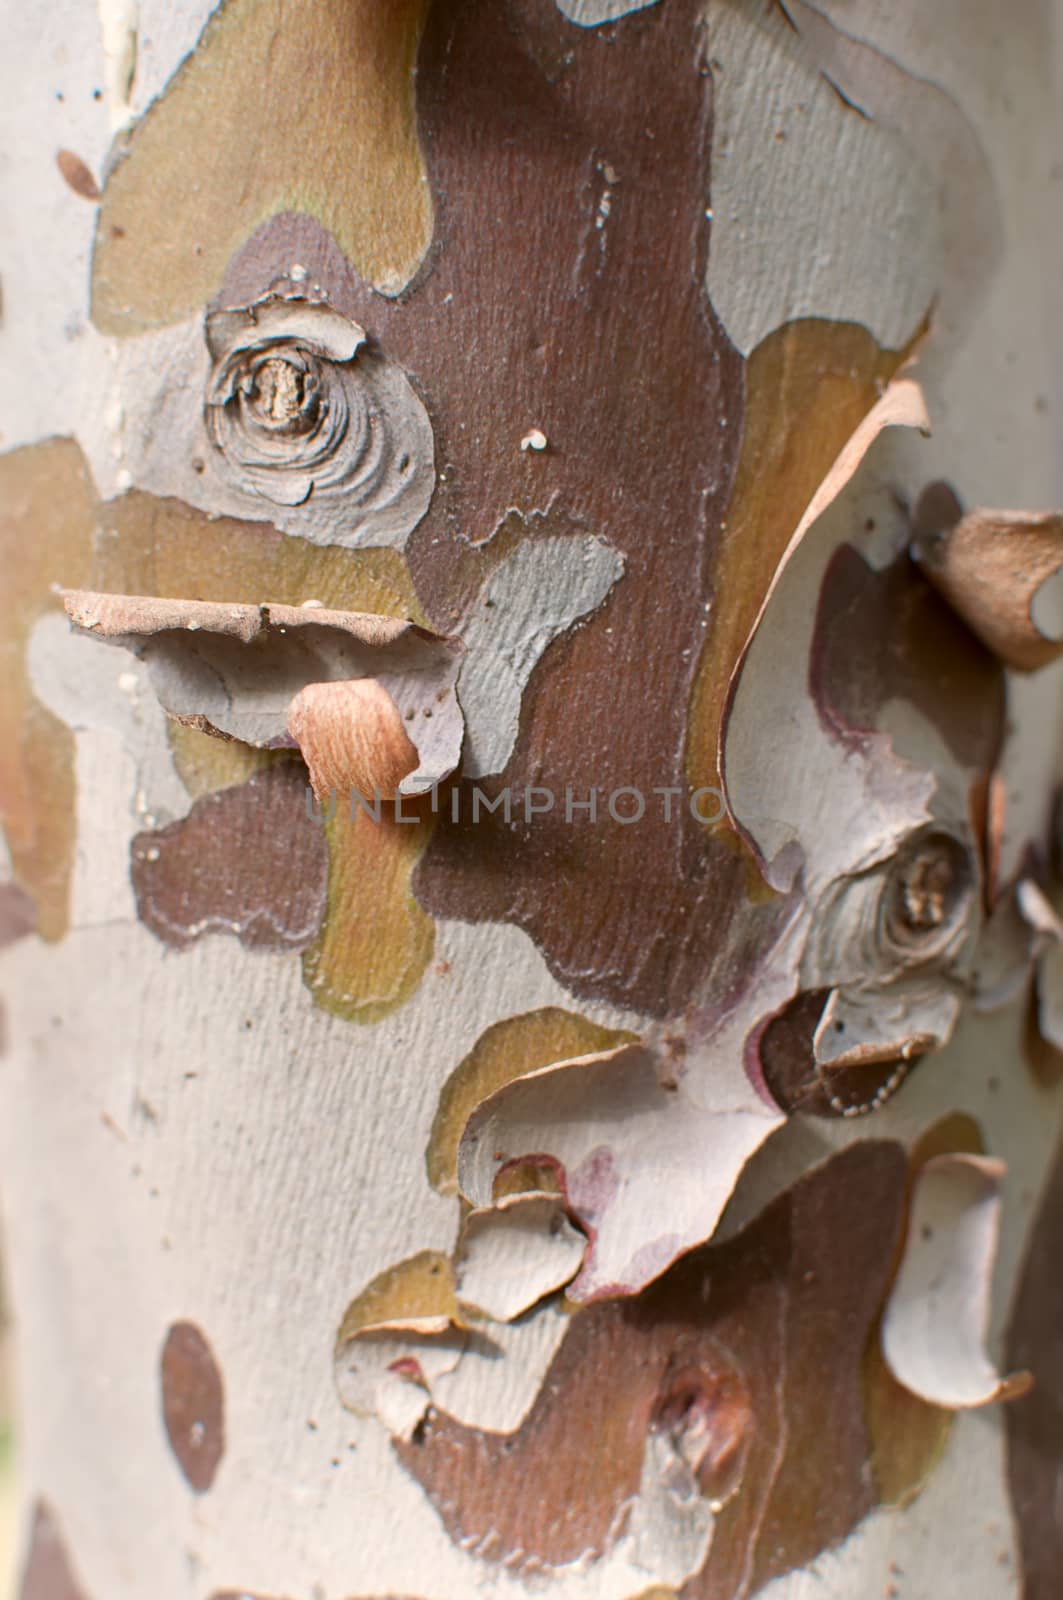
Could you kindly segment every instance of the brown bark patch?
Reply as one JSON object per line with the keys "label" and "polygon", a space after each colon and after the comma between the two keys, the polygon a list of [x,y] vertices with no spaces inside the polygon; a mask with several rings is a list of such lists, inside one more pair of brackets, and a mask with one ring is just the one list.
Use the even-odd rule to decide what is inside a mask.
{"label": "brown bark patch", "polygon": [[188,1483],[197,1494],[205,1493],[211,1488],[225,1449],[224,1394],[222,1374],[204,1333],[192,1322],[177,1322],[169,1329],[162,1352],[160,1366],[163,1418],[170,1445]]}
{"label": "brown bark patch", "polygon": [[86,1600],[85,1592],[75,1571],[54,1513],[45,1500],[35,1501],[29,1548],[19,1590],[20,1600]]}
{"label": "brown bark patch", "polygon": [[624,1527],[623,1506],[638,1490],[644,1445],[652,1427],[680,1426],[694,1418],[707,1445],[698,1470],[703,1493],[723,1499],[706,1565],[682,1590],[685,1600],[743,1600],[780,1573],[802,1565],[845,1536],[873,1506],[862,1388],[863,1354],[884,1295],[902,1222],[907,1159],[899,1145],[867,1141],[846,1150],[798,1182],[735,1239],[694,1251],[634,1301],[600,1302],[576,1314],[525,1423],[511,1436],[481,1432],[434,1411],[411,1441],[394,1443],[403,1465],[422,1483],[452,1537],[491,1560],[550,1567],[606,1551]]}
{"label": "brown bark patch", "polygon": [[[538,1],[469,2],[437,10],[427,30],[419,65],[418,98],[426,155],[440,202],[433,273],[389,331],[388,346],[420,380],[430,399],[443,482],[410,550],[418,587],[432,616],[450,618],[463,601],[469,547],[490,540],[511,506],[527,517],[550,506],[553,518],[605,536],[625,557],[625,575],[596,614],[550,646],[525,691],[519,740],[501,783],[545,785],[558,797],[621,787],[685,786],[682,757],[685,711],[709,598],[716,541],[742,427],[741,364],[713,317],[704,293],[712,90],[698,8],[684,0],[627,17],[614,28],[581,30]],[[721,918],[740,895],[741,866],[677,806],[671,823],[655,801],[642,822],[630,827],[548,817],[509,828],[442,820],[416,882],[420,899],[439,915],[514,922],[530,933],[565,986],[660,1015],[682,1008],[721,941]],[[532,429],[549,441],[542,452],[519,447]]]}
{"label": "brown bark patch", "polygon": [[1063,1275],[1059,1270],[1063,1246],[1063,1149],[1057,1155],[1031,1232],[1006,1339],[1005,1369],[1031,1371],[1035,1385],[1031,1394],[1015,1401],[1006,1408],[1009,1484],[1022,1556],[1023,1600],[1055,1600],[1063,1590],[1063,1523],[1060,1518],[1058,1486],[1063,1465]]}
{"label": "brown bark patch", "polygon": [[56,155],[56,163],[58,170],[70,189],[84,199],[95,201],[99,199],[101,191],[94,175],[84,160],[74,152],[65,148],[59,150]]}
{"label": "brown bark patch", "polygon": [[182,949],[209,932],[233,933],[248,947],[302,950],[316,937],[325,912],[328,874],[327,852],[321,826],[306,813],[307,777],[301,762],[291,761],[264,768],[241,785],[209,793],[195,802],[188,816],[161,829],[136,835],[131,845],[131,874],[140,920],[166,943]]}
{"label": "brown bark patch", "polygon": [[[197,46],[133,131],[104,188],[93,260],[92,318],[105,333],[129,334],[177,320],[199,309],[219,287],[227,262],[265,215],[294,207],[315,215],[331,230],[365,279],[387,293],[398,293],[421,261],[431,236],[431,204],[418,145],[414,104],[414,66],[427,0],[303,0],[296,11],[280,0],[227,0],[208,21]],[[279,263],[283,272],[299,262],[296,258]]]}

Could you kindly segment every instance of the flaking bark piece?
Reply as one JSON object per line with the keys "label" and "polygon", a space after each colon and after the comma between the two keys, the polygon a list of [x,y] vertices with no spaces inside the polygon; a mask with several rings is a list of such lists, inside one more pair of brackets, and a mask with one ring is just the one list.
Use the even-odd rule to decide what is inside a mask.
{"label": "flaking bark piece", "polygon": [[635,1302],[600,1302],[573,1315],[525,1418],[516,1428],[467,1425],[438,1403],[413,1444],[396,1443],[397,1458],[425,1490],[453,1542],[537,1590],[539,1576],[554,1568],[554,1592],[569,1595],[575,1585],[556,1570],[578,1561],[585,1582],[589,1564],[625,1543],[624,1555],[692,1600],[750,1595],[844,1539],[876,1503],[867,1464],[869,1442],[862,1399],[863,1355],[888,1283],[903,1214],[906,1155],[895,1143],[858,1141],[806,1175],[732,1238],[687,1256]]}
{"label": "flaking bark piece", "polygon": [[1052,637],[1037,620],[1038,597],[1044,586],[1063,569],[1063,514],[974,509],[949,528],[914,542],[913,554],[927,576],[985,645],[1012,669],[1025,673],[1037,670],[1063,655],[1063,637]]}
{"label": "flaking bark piece", "polygon": [[306,685],[291,703],[287,728],[299,745],[311,774],[314,791],[323,804],[331,791],[344,796],[353,788],[363,795],[392,798],[400,791],[402,782],[419,764],[418,752],[407,735],[401,714],[389,692],[373,678]]}
{"label": "flaking bark piece", "polygon": [[[423,794],[447,777],[460,760],[464,723],[454,686],[464,653],[461,644],[400,619],[303,606],[231,604],[71,591],[64,595],[67,612],[78,630],[130,650],[147,663],[159,701],[174,719],[256,747],[301,747],[317,792],[351,782],[362,794]],[[344,737],[344,719],[349,718],[349,739]]]}
{"label": "flaking bark piece", "polygon": [[464,1317],[455,1295],[453,1268],[448,1258],[434,1251],[424,1251],[392,1267],[373,1280],[348,1307],[336,1338],[333,1373],[342,1404],[358,1415],[380,1417],[395,1436],[409,1439],[430,1404],[432,1382],[457,1366],[467,1342]]}
{"label": "flaking bark piece", "polygon": [[1002,1377],[985,1351],[993,1266],[997,1248],[1004,1163],[988,1157],[959,1152],[937,1156],[924,1164],[913,1187],[905,1252],[882,1321],[882,1349],[887,1365],[900,1384],[927,1402],[952,1409],[966,1409],[1017,1397],[1028,1390],[1032,1381],[1026,1372]]}
{"label": "flaking bark piece", "polygon": [[449,1258],[436,1251],[426,1250],[404,1260],[375,1277],[348,1306],[336,1340],[338,1349],[355,1338],[375,1333],[404,1331],[428,1335],[443,1333],[453,1326],[461,1326],[463,1319],[455,1294],[453,1270]]}
{"label": "flaking bark piece", "polygon": [[915,990],[910,986],[892,996],[889,990],[871,989],[867,992],[836,990],[830,995],[812,1041],[817,1066],[830,1070],[890,1063],[910,1063],[938,1048],[950,1037],[961,1007],[960,997],[933,980]]}
{"label": "flaking bark piece", "polygon": [[783,1117],[750,1093],[747,1100],[733,1092],[711,1110],[696,1104],[680,1089],[663,1088],[652,1053],[639,1044],[558,1062],[520,1078],[484,1100],[471,1115],[459,1146],[458,1177],[460,1192],[478,1209],[492,1205],[505,1171],[530,1158],[556,1165],[568,1212],[590,1237],[583,1266],[566,1293],[575,1302],[636,1294],[688,1250],[711,1236],[745,1163]]}
{"label": "flaking bark piece", "polygon": [[929,433],[929,421],[921,388],[911,379],[898,378],[892,381],[846,442],[804,511],[776,567],[730,678],[724,712],[720,724],[718,763],[725,799],[731,820],[751,845],[756,845],[734,815],[727,792],[727,737],[738,684],[748,652],[782,576],[808,531],[838,497],[857,471],[871,446],[884,429],[891,426],[903,426]]}
{"label": "flaking bark piece", "polygon": [[455,1285],[458,1302],[496,1321],[509,1322],[575,1277],[582,1263],[587,1240],[569,1221],[563,1201],[557,1194],[530,1192],[507,1195],[495,1206],[472,1211],[465,1219],[456,1256]]}
{"label": "flaking bark piece", "polygon": [[836,882],[815,908],[815,923],[802,959],[802,987],[832,989],[812,1038],[816,1067],[831,1070],[895,1062],[897,1076],[881,1088],[873,1104],[880,1103],[914,1060],[946,1043],[958,1018],[981,924],[977,865],[969,839],[940,825],[915,830],[889,857],[866,870]]}

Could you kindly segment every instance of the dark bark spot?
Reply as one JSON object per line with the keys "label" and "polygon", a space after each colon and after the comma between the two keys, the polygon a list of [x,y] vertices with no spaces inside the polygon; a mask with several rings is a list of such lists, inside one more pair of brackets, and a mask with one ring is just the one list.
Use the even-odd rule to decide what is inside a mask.
{"label": "dark bark spot", "polygon": [[171,1325],[162,1351],[160,1366],[163,1416],[168,1438],[181,1469],[191,1488],[199,1495],[211,1488],[225,1448],[224,1397],[222,1376],[210,1346],[201,1330],[192,1322],[181,1322]]}
{"label": "dark bark spot", "polygon": [[59,171],[67,185],[77,194],[83,198],[92,201],[98,201],[101,192],[96,179],[83,159],[75,153],[67,149],[60,149],[56,155],[56,163]]}

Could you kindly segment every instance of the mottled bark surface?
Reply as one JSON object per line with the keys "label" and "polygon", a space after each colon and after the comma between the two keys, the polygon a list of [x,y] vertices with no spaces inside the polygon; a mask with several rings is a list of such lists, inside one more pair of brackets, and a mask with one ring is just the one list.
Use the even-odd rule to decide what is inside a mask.
{"label": "mottled bark surface", "polygon": [[46,15],[11,13],[0,109],[3,317],[0,327],[0,736],[3,1205],[21,1379],[22,1600],[416,1597],[420,1600],[796,1600],[804,1594],[1046,1600],[1060,1591],[1057,1247],[1063,972],[1058,824],[1061,651],[1050,609],[1059,576],[1058,225],[1051,7],[844,0],[189,0],[57,0]]}

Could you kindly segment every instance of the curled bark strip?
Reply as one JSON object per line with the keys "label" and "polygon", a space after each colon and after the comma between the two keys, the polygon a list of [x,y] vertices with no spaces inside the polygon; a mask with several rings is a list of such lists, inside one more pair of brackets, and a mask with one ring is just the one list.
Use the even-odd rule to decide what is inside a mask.
{"label": "curled bark strip", "polygon": [[1000,1190],[1005,1170],[1002,1162],[983,1156],[958,1152],[938,1156],[925,1163],[914,1185],[905,1251],[882,1322],[882,1350],[891,1372],[902,1385],[928,1403],[962,1410],[1017,1397],[1029,1390],[1031,1379],[1027,1372],[1002,1377],[984,1350],[984,1344],[999,1226]]}
{"label": "curled bark strip", "polygon": [[449,1327],[462,1325],[463,1320],[455,1294],[453,1270],[449,1258],[437,1251],[426,1250],[404,1260],[375,1277],[348,1306],[336,1341],[339,1348],[355,1338],[372,1332],[405,1330],[425,1334],[445,1332]]}
{"label": "curled bark strip", "polygon": [[406,733],[402,718],[389,692],[373,678],[307,685],[292,701],[288,716],[288,729],[300,747],[310,771],[315,793],[324,804],[330,792],[347,795],[352,787],[371,799],[375,794],[391,800],[399,791],[403,780],[418,767],[418,752]]}
{"label": "curled bark strip", "polygon": [[[945,1450],[955,1413],[946,1407],[930,1404],[899,1383],[885,1361],[878,1326],[865,1351],[864,1378],[866,1413],[871,1443],[871,1473],[884,1505],[906,1506],[921,1493]],[[931,1124],[916,1140],[911,1150],[906,1204],[926,1164],[939,1157],[963,1152],[976,1156],[985,1154],[984,1138],[979,1124],[966,1113],[953,1112]],[[903,1235],[895,1252],[894,1271],[899,1267],[903,1252]]]}
{"label": "curled bark strip", "polygon": [[735,828],[756,848],[735,816],[727,796],[727,735],[737,687],[750,646],[764,617],[782,575],[809,529],[835,500],[856,472],[874,441],[887,426],[907,426],[929,433],[929,421],[921,388],[913,380],[900,378],[891,382],[877,403],[865,416],[846,442],[807,506],[779,560],[731,676],[720,726],[718,760],[726,804]]}
{"label": "curled bark strip", "polygon": [[[318,789],[347,774],[362,792],[422,794],[441,781],[458,765],[464,727],[455,685],[463,654],[461,645],[400,619],[302,606],[228,604],[70,591],[64,600],[74,626],[96,637],[129,649],[147,662],[162,706],[176,720],[259,747],[294,746],[306,737],[306,757]],[[337,686],[361,684],[344,698]],[[336,720],[346,715],[351,719],[346,730]]]}
{"label": "curled bark strip", "polygon": [[1030,673],[1063,655],[1063,638],[1042,613],[1042,602],[1048,599],[1046,587],[1063,569],[1063,518],[1060,514],[974,509],[954,525],[916,543],[912,551],[929,578],[980,639],[1010,668]]}

